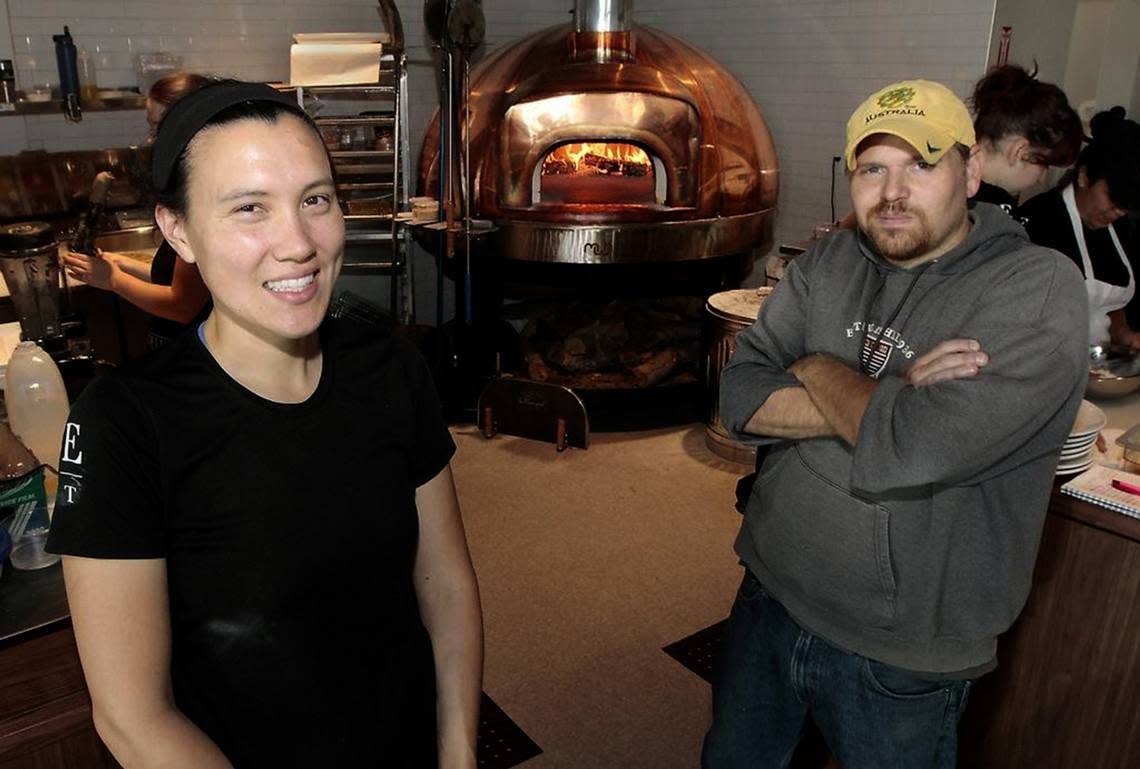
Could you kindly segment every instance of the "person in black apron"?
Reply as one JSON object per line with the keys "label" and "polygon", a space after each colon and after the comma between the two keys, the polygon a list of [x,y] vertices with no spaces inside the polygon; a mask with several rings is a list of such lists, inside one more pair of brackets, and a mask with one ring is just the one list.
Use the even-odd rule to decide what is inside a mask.
{"label": "person in black apron", "polygon": [[1041,82],[1019,65],[994,66],[975,86],[971,100],[975,115],[974,125],[977,139],[982,148],[983,180],[978,192],[972,200],[998,205],[1016,219],[1018,202],[1022,194],[1041,184],[1050,166],[1067,167],[1076,160],[1083,137],[1080,119],[1070,105],[1064,92],[1054,84]]}
{"label": "person in black apron", "polygon": [[[62,257],[69,276],[96,288],[111,291],[149,314],[147,350],[158,348],[191,325],[204,320],[210,310],[210,295],[199,275],[197,267],[179,260],[171,247],[163,241],[149,264],[125,254],[96,249],[96,257],[73,252]],[[184,96],[210,82],[209,78],[191,73],[176,73],[157,80],[149,90],[146,102],[146,116],[152,141],[157,127],[168,108]]]}
{"label": "person in black apron", "polygon": [[1026,230],[1035,243],[1053,248],[1070,257],[1084,275],[1089,299],[1089,345],[1120,344],[1140,349],[1140,304],[1136,303],[1136,264],[1140,257],[1140,228],[1136,219],[1140,211],[1140,124],[1125,118],[1125,109],[1118,107],[1097,115],[1091,123],[1092,140],[1081,154],[1076,167],[1057,188],[1033,198],[1022,207]]}

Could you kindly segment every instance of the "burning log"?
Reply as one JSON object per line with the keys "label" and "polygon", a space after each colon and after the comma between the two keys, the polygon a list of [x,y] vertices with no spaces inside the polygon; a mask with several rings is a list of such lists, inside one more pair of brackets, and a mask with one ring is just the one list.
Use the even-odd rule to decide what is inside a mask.
{"label": "burning log", "polygon": [[542,173],[546,176],[558,176],[575,175],[596,176],[600,175],[642,178],[650,175],[651,169],[647,154],[639,147],[622,143],[584,143],[564,145],[555,150],[542,163]]}
{"label": "burning log", "polygon": [[609,158],[593,153],[586,153],[582,160],[582,165],[590,167],[596,168],[608,174],[619,174],[621,171],[622,161],[616,158]]}
{"label": "burning log", "polygon": [[632,162],[623,162],[621,165],[621,175],[628,177],[635,177],[639,178],[647,176],[649,172],[649,168],[648,164]]}
{"label": "burning log", "polygon": [[549,158],[543,163],[542,172],[545,175],[573,175],[576,171],[576,166],[571,161],[562,159]]}

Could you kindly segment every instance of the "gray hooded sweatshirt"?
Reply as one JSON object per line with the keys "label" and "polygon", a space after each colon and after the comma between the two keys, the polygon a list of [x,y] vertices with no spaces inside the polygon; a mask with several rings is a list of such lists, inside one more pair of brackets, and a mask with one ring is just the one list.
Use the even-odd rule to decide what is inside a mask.
{"label": "gray hooded sweatshirt", "polygon": [[[836,232],[796,259],[763,307],[756,323],[737,337],[737,351],[721,376],[721,412],[725,425],[744,441],[776,443],[760,469],[735,546],[742,561],[803,627],[850,651],[912,671],[974,675],[994,667],[996,637],[1010,627],[1025,603],[1060,449],[1073,424],[1087,380],[1087,300],[1083,282],[1072,262],[1054,251],[1030,244],[1022,228],[996,207],[979,203],[970,213],[973,225],[963,242],[937,260],[907,271],[882,259],[861,233]],[[826,353],[858,369],[861,354],[878,382],[851,447],[838,438],[783,441],[741,434],[749,419],[775,389],[800,386],[786,368],[809,353]],[[956,338],[976,338],[991,359],[978,376],[915,388],[901,378],[909,365],[939,342]]]}

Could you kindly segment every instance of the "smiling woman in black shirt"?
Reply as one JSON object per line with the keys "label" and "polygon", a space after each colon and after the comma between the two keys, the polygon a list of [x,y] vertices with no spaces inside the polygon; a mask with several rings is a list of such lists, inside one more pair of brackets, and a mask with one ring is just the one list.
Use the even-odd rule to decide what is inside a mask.
{"label": "smiling woman in black shirt", "polygon": [[124,769],[161,766],[223,769],[379,767],[473,769],[482,651],[479,601],[449,465],[454,448],[424,362],[406,342],[324,317],[344,253],[344,228],[327,153],[316,128],[292,100],[266,86],[230,81],[204,87],[175,104],[164,119],[153,151],[157,222],[180,259],[196,264],[215,301],[206,322],[128,368],[92,383],[71,411],[61,465],[61,488],[48,547],[62,554],[73,623],[99,733]]}

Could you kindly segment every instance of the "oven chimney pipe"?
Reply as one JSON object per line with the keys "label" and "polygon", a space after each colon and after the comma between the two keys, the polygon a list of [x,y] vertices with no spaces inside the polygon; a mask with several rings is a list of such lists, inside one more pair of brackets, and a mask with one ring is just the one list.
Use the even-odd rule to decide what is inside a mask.
{"label": "oven chimney pipe", "polygon": [[575,31],[579,33],[586,32],[629,32],[632,26],[633,0],[576,0],[574,10]]}
{"label": "oven chimney pipe", "polygon": [[579,62],[589,61],[600,62],[630,61],[634,59],[633,24],[633,0],[576,0],[574,7],[574,28],[570,39],[572,60]]}

